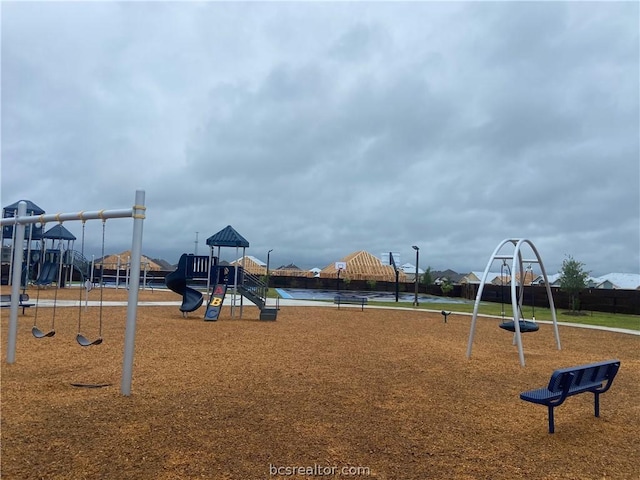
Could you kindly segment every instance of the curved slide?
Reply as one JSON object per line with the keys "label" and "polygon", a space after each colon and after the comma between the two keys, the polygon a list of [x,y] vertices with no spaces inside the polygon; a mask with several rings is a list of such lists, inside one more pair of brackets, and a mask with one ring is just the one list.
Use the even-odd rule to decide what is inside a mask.
{"label": "curved slide", "polygon": [[183,300],[179,310],[184,313],[192,312],[198,309],[203,303],[203,295],[196,290],[187,286],[186,278],[182,272],[184,272],[184,268],[179,265],[177,270],[169,274],[165,278],[165,283],[168,288],[180,295],[182,295]]}
{"label": "curved slide", "polygon": [[57,276],[58,271],[58,267],[57,263],[53,262],[47,262],[43,265],[37,280],[35,282],[36,285],[49,285],[55,281]]}

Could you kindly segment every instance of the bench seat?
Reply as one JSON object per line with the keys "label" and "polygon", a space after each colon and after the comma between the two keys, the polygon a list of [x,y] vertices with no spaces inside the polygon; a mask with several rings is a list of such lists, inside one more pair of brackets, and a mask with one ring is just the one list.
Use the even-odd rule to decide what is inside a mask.
{"label": "bench seat", "polygon": [[342,304],[349,304],[360,305],[362,310],[364,310],[364,307],[367,303],[368,299],[367,297],[352,295],[336,295],[334,298],[334,304],[338,304],[338,310]]}
{"label": "bench seat", "polygon": [[[552,392],[546,387],[541,388],[524,392],[520,395],[521,399],[534,403],[546,405],[562,398],[562,392]],[[602,382],[598,382],[578,387],[570,387],[567,396],[571,396],[576,394],[595,390],[602,387]]]}
{"label": "bench seat", "polygon": [[554,408],[562,404],[570,396],[590,392],[594,394],[594,415],[599,418],[599,395],[607,391],[610,387],[620,367],[620,360],[610,360],[602,362],[562,369],[554,371],[549,382],[548,386],[527,391],[520,394],[522,400],[537,404],[548,406],[549,426],[549,433],[554,433]]}
{"label": "bench seat", "polygon": [[[28,294],[20,294],[19,301],[19,307],[22,308],[22,313],[25,314],[25,309],[35,305],[34,303],[26,303],[30,300]],[[0,297],[0,308],[10,308],[11,304],[11,294],[2,294]]]}

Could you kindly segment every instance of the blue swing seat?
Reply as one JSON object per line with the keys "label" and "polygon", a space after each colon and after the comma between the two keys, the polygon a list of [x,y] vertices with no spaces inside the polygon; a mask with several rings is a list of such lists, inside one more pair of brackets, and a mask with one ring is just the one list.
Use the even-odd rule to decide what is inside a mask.
{"label": "blue swing seat", "polygon": [[[532,321],[524,320],[519,320],[519,328],[521,333],[534,332],[539,331],[539,326],[536,322]],[[499,325],[502,329],[512,332],[516,331],[515,327],[515,323],[512,319],[512,321],[508,321],[504,322]]]}

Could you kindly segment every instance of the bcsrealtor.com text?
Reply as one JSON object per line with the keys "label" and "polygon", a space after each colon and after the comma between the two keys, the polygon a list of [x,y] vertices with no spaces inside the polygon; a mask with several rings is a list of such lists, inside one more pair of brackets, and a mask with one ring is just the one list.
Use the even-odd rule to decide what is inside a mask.
{"label": "bcsrealtor.com text", "polygon": [[319,477],[326,476],[334,476],[338,475],[345,476],[371,476],[371,471],[370,467],[356,466],[340,466],[320,465],[316,464],[304,466],[300,465],[281,466],[269,464],[269,476],[315,476]]}

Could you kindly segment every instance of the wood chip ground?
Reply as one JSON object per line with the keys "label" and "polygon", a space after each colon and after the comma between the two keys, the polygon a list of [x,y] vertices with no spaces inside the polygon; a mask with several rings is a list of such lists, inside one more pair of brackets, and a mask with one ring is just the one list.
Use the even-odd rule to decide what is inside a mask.
{"label": "wood chip ground", "polygon": [[[282,307],[276,322],[259,322],[257,307],[245,306],[242,319],[230,319],[230,308],[224,308],[219,322],[203,322],[201,310],[184,319],[176,306],[140,306],[138,310],[132,395],[126,398],[120,392],[126,307],[103,307],[103,345],[84,348],[74,343],[81,312],[83,333],[91,339],[97,336],[99,308],[56,307],[55,338],[35,339],[30,332],[36,313],[39,327],[47,330],[53,317],[53,308],[28,309],[20,318],[15,364],[5,363],[9,309],[2,309],[2,351],[1,472],[3,480],[54,479],[256,479],[285,478],[470,479],[640,479],[640,336],[560,326],[562,351],[556,349],[551,326],[542,325],[539,332],[523,336],[527,366],[522,369],[510,334],[498,328],[498,320],[479,319],[472,359],[465,357],[471,317],[452,314],[445,325],[439,313],[372,308]],[[573,396],[556,410],[556,434],[547,434],[547,408],[520,401],[519,392],[546,385],[553,369],[615,358],[623,363],[611,390],[601,397],[601,418],[594,418],[592,395]],[[171,292],[143,291],[139,301],[179,301],[179,297]],[[126,300],[126,290],[104,290],[104,300]],[[65,289],[57,297],[77,299],[78,291]],[[100,388],[77,387],[73,384],[110,385]],[[43,290],[39,296],[52,298],[55,290]],[[93,301],[99,298],[98,290],[91,292]],[[37,291],[27,292],[36,300]]]}

